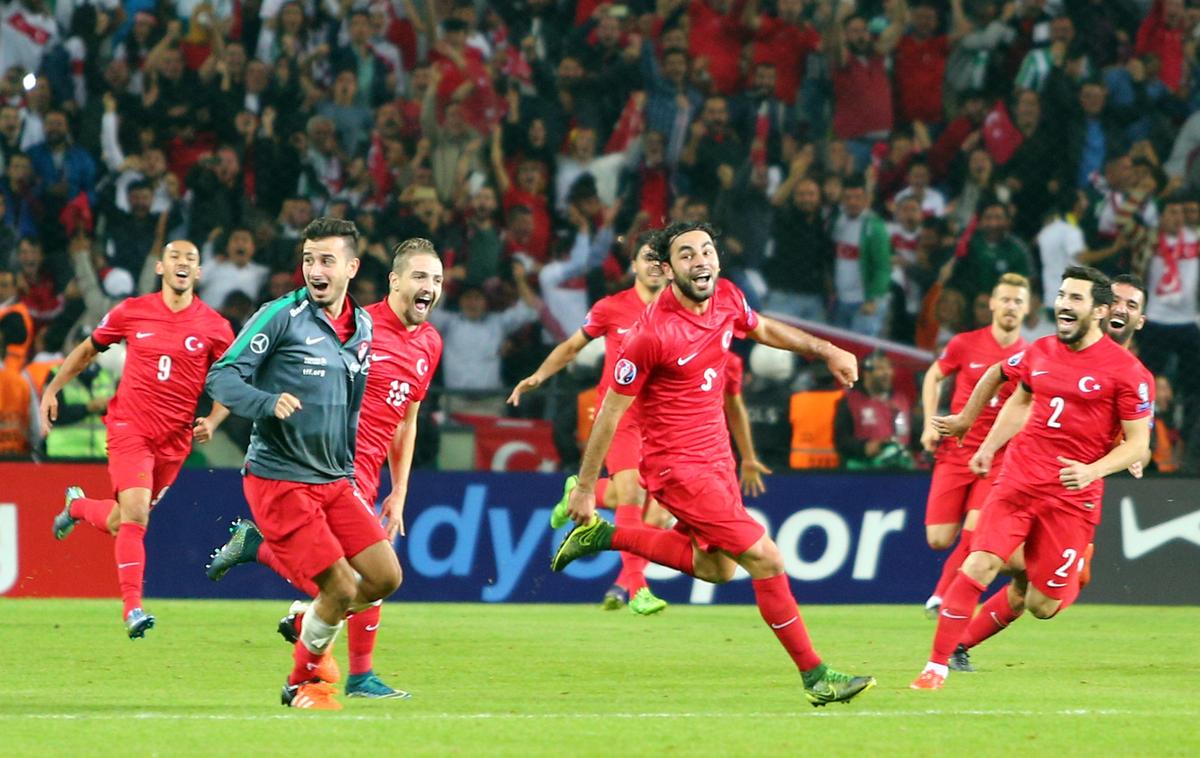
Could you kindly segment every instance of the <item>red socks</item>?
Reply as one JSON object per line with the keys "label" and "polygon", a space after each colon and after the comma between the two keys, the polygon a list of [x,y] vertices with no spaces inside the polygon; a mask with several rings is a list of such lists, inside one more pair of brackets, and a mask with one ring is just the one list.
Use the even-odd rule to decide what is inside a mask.
{"label": "red socks", "polygon": [[986,601],[968,625],[964,638],[959,641],[968,648],[972,648],[1003,630],[1020,616],[1013,610],[1008,598],[1008,586],[1005,586]]}
{"label": "red socks", "polygon": [[595,503],[598,508],[605,508],[605,495],[608,487],[611,481],[609,477],[605,477],[597,480],[594,492],[594,497]]}
{"label": "red socks", "polygon": [[964,636],[979,598],[986,587],[961,571],[950,585],[942,603],[930,658],[931,663],[946,665],[950,656]]}
{"label": "red socks", "polygon": [[932,594],[944,598],[946,592],[957,574],[959,569],[970,552],[970,545],[973,531],[963,529],[956,545],[947,557],[942,570],[941,576],[937,585]]}
{"label": "red socks", "polygon": [[116,538],[114,554],[124,609],[122,619],[133,609],[141,607],[145,560],[144,538],[146,531],[146,525],[130,522],[120,523]]}
{"label": "red socks", "polygon": [[[627,552],[620,552],[622,569],[616,580],[616,584],[623,588],[632,596],[646,584],[644,573],[648,560],[644,557]],[[615,511],[615,523],[618,528],[648,528],[643,523],[643,508],[639,505],[628,505],[618,505]]]}
{"label": "red socks", "polygon": [[298,589],[311,598],[315,598],[320,590],[310,578],[300,578],[292,577],[288,569],[276,557],[267,544],[263,542],[257,550],[256,557],[257,562],[267,566],[280,576],[290,582]]}
{"label": "red socks", "polygon": [[630,527],[617,525],[613,533],[611,544],[612,549],[637,555],[664,566],[678,570],[689,575],[694,575],[694,562],[693,547],[689,537],[677,531],[649,528],[644,526]]}
{"label": "red socks", "polygon": [[351,675],[357,675],[366,673],[372,669],[372,657],[381,615],[381,606],[373,605],[365,610],[350,615],[347,620],[348,634],[349,668]]}
{"label": "red socks", "polygon": [[314,678],[313,672],[317,669],[324,654],[315,654],[309,651],[303,642],[298,640],[294,645],[293,653],[294,667],[287,680],[289,685],[293,685],[308,681]]}
{"label": "red socks", "polygon": [[116,501],[111,499],[97,499],[84,497],[73,500],[70,509],[71,518],[82,520],[109,535],[108,519],[113,509],[117,507]]}
{"label": "red socks", "polygon": [[801,672],[820,666],[821,660],[813,648],[789,585],[786,573],[769,578],[752,580],[757,604],[763,619],[771,627],[778,639]]}

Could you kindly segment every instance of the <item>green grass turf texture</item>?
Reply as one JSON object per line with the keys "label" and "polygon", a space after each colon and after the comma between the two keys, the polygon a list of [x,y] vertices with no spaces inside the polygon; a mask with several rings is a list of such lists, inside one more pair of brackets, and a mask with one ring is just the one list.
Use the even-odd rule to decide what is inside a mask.
{"label": "green grass turf texture", "polygon": [[[907,689],[925,661],[934,625],[914,606],[815,606],[802,609],[819,651],[839,670],[874,674],[880,683],[854,703],[814,709],[803,698],[800,679],[753,606],[671,607],[659,617],[642,618],[583,605],[389,604],[384,608],[375,668],[388,683],[414,692],[411,701],[347,699],[341,713],[290,711],[280,706],[278,692],[290,665],[290,650],[274,631],[286,602],[147,601],[159,624],[142,640],[128,641],[120,624],[118,601],[0,600],[0,635],[9,661],[0,684],[0,751],[5,755],[462,755],[672,755],[739,756],[824,755],[1200,755],[1200,609],[1079,605],[1049,623],[1027,617],[974,653],[979,674],[954,674],[941,693]],[[345,636],[335,648],[345,673]]]}

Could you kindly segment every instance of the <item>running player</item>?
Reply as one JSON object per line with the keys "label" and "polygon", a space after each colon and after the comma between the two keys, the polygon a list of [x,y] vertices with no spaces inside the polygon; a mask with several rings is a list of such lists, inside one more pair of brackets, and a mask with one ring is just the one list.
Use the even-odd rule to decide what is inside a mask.
{"label": "running player", "polygon": [[[979,596],[1021,544],[1027,585],[1022,602],[1037,618],[1050,619],[1077,599],[1085,552],[1100,517],[1104,476],[1127,468],[1147,455],[1153,406],[1152,389],[1135,357],[1111,340],[1101,329],[1113,300],[1110,279],[1094,269],[1075,266],[1066,269],[1055,303],[1057,330],[986,373],[979,383],[979,394],[992,393],[1007,379],[1016,378],[1019,383],[969,464],[981,476],[989,471],[996,451],[1013,438],[1003,467],[979,519],[969,556],[946,592],[928,664],[911,686],[916,689],[941,689],[945,683],[948,659],[964,636]],[[1112,442],[1120,431],[1124,439],[1113,448]]]}
{"label": "running player", "polygon": [[114,553],[122,599],[125,630],[131,639],[143,637],[157,620],[142,609],[142,593],[146,559],[144,542],[150,511],[162,498],[175,479],[195,440],[205,443],[230,412],[217,402],[208,417],[194,417],[208,369],[234,340],[228,321],[195,296],[195,286],[201,275],[199,251],[186,239],[167,243],[154,270],[163,278],[160,292],[127,299],[117,304],[100,322],[92,334],[72,351],[44,392],[41,403],[42,430],[47,433],[58,415],[57,394],[102,352],[123,339],[127,346],[124,373],[105,417],[110,477],[116,498],[87,498],[79,487],[67,488],[65,509],[53,520],[54,537],[64,540],[80,519],[116,537]]}
{"label": "running player", "polygon": [[358,272],[358,232],[353,222],[323,217],[308,224],[303,234],[302,269],[306,286],[265,305],[250,321],[227,352],[210,371],[207,384],[210,393],[233,412],[255,421],[243,471],[245,495],[265,541],[287,577],[311,580],[318,590],[294,648],[294,666],[282,690],[282,703],[295,708],[340,709],[331,687],[316,674],[350,611],[360,612],[394,592],[401,580],[399,564],[380,521],[352,483],[356,433],[368,371],[373,329],[371,317],[347,295],[348,282]]}
{"label": "running player", "polygon": [[[970,662],[969,651],[1007,627],[1023,615],[1027,580],[1022,569],[1013,572],[1013,580],[995,593],[984,602],[967,627],[966,632],[949,661],[949,670],[970,672],[974,670]],[[1135,333],[1145,324],[1146,289],[1143,281],[1137,276],[1125,274],[1114,278],[1112,283],[1113,301],[1105,328],[1109,337],[1127,350],[1132,350]],[[1080,590],[1089,583],[1094,546],[1089,543],[1084,554],[1084,564],[1080,574]],[[1142,381],[1148,388],[1153,402],[1154,377],[1141,365]],[[1139,479],[1146,459],[1134,463],[1129,470]],[[1023,551],[1017,550],[1010,562],[1023,566]]]}
{"label": "running player", "polygon": [[[427,318],[440,299],[443,280],[442,263],[431,241],[414,237],[396,246],[387,298],[366,308],[375,326],[370,365],[357,434],[354,467],[358,491],[368,503],[376,503],[380,473],[386,459],[391,477],[391,490],[381,506],[389,540],[404,534],[403,516],[421,401],[425,398],[442,353],[442,338]],[[386,685],[373,671],[372,658],[380,622],[379,603],[347,618],[350,674],[344,691],[348,697],[407,698],[409,694]],[[234,565],[255,561],[267,565],[312,597],[317,589],[309,580],[291,578],[251,520],[240,520],[234,523],[231,539],[214,553],[206,574],[216,582]],[[297,640],[306,607],[301,603],[280,623],[280,633],[292,644]]]}
{"label": "running player", "polygon": [[[611,387],[596,418],[582,462],[578,482],[569,494],[569,514],[576,524],[553,556],[551,570],[561,571],[574,559],[603,550],[625,550],[703,580],[719,583],[730,581],[739,565],[749,572],[760,612],[802,674],[805,695],[814,706],[851,699],[875,684],[872,677],[843,675],[827,667],[813,649],[790,587],[780,550],[742,505],[723,413],[722,377],[734,332],[743,332],[756,341],[824,360],[840,383],[850,386],[858,377],[854,356],[793,327],[756,315],[737,286],[719,278],[719,261],[714,235],[708,224],[674,223],[655,240],[655,255],[669,270],[672,285],[650,305],[627,336],[622,355],[614,365]],[[653,418],[653,429],[645,429],[640,470],[651,494],[678,520],[673,530],[654,530],[633,526],[614,526],[595,515],[594,488],[601,464],[622,417],[639,396],[644,418]]]}
{"label": "running player", "polygon": [[[997,397],[991,400],[964,440],[942,439],[933,425],[941,389],[946,379],[955,377],[951,413],[961,412],[978,380],[989,367],[1026,348],[1019,330],[1029,309],[1030,293],[1029,282],[1025,277],[1010,273],[1002,276],[993,288],[989,304],[993,322],[987,327],[954,336],[925,375],[922,393],[924,424],[921,440],[923,447],[936,456],[925,516],[927,544],[935,551],[948,550],[958,536],[958,544],[946,560],[938,584],[924,606],[929,618],[936,618],[943,594],[969,552],[970,540],[981,507],[994,479],[977,477],[967,465],[1013,388],[1013,382],[1005,383]],[[992,469],[999,470],[1001,450]]]}
{"label": "running player", "polygon": [[[626,335],[640,316],[666,284],[666,278],[652,248],[654,232],[641,235],[631,267],[635,280],[633,287],[602,299],[593,305],[579,330],[556,347],[534,373],[519,382],[507,400],[516,407],[523,393],[534,390],[570,363],[590,340],[605,337],[605,361],[596,401],[600,404],[611,386],[611,376]],[[639,483],[638,465],[641,457],[642,443],[641,415],[636,404],[623,418],[605,460],[608,477],[607,486],[598,495],[598,503],[605,506],[605,494],[610,498],[615,494],[615,520],[618,525],[656,527],[660,519],[652,514],[648,520],[644,508],[645,492]],[[648,615],[659,612],[666,607],[666,602],[653,595],[643,576],[647,561],[640,556],[625,552],[620,552],[622,569],[605,596],[603,607],[612,611],[627,604],[634,613]],[[551,517],[551,526],[556,529],[566,524],[565,507],[556,507]]]}

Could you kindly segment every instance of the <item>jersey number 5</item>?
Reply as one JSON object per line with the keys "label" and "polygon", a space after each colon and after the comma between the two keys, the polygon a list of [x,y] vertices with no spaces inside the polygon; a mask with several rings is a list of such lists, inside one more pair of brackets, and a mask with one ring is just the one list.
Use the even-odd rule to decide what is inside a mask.
{"label": "jersey number 5", "polygon": [[711,390],[718,375],[716,370],[712,368],[707,368],[704,373],[704,381],[700,387],[701,390],[707,392]]}
{"label": "jersey number 5", "polygon": [[161,381],[167,381],[170,376],[172,365],[170,356],[166,355],[161,355],[158,364],[157,378]]}

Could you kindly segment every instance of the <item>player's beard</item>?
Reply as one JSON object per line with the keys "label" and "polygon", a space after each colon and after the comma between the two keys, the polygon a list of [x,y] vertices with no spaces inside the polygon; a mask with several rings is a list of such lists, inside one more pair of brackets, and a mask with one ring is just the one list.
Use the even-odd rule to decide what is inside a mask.
{"label": "player's beard", "polygon": [[1075,329],[1065,335],[1058,331],[1058,326],[1056,322],[1056,335],[1063,344],[1070,346],[1077,344],[1083,339],[1090,329],[1092,322],[1092,316],[1090,312],[1081,315],[1072,311],[1066,311],[1077,318],[1074,324]]}
{"label": "player's beard", "polygon": [[[433,308],[440,299],[438,296],[427,293],[416,293],[408,302],[404,309],[404,320],[407,326],[418,326],[426,321]],[[418,308],[418,300],[425,300],[425,306],[423,310]]]}
{"label": "player's beard", "polygon": [[706,292],[699,292],[692,281],[690,277],[682,277],[673,271],[672,278],[675,284],[685,296],[694,302],[699,303],[704,302],[712,296],[715,292],[718,275],[715,271],[711,272],[712,279],[711,284]]}
{"label": "player's beard", "polygon": [[1127,345],[1132,339],[1133,335],[1136,330],[1136,326],[1135,322],[1122,320],[1122,326],[1118,329],[1112,326],[1112,316],[1106,324],[1104,330],[1114,341],[1123,346]]}

